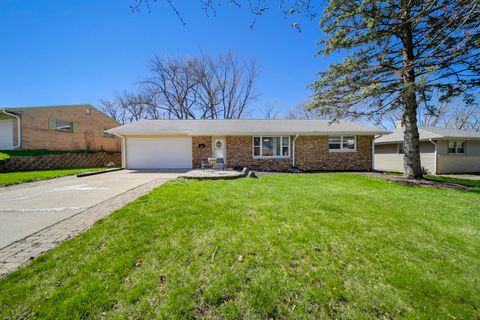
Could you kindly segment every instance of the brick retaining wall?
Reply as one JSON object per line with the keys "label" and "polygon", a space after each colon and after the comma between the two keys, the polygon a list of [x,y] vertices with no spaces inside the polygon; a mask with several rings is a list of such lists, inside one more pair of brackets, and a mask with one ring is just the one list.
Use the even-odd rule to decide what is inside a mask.
{"label": "brick retaining wall", "polygon": [[99,152],[97,153],[75,154],[57,154],[21,157],[13,157],[0,160],[0,172],[9,172],[22,171],[41,170],[68,168],[99,167],[108,165],[112,163],[116,166],[121,166],[121,153],[116,153]]}

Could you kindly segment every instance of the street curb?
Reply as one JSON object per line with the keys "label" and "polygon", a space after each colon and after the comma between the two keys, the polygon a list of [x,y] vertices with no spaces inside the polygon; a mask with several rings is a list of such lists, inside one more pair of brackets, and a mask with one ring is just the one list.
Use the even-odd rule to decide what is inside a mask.
{"label": "street curb", "polygon": [[90,172],[80,173],[76,175],[76,177],[81,178],[81,177],[85,177],[95,175],[111,172],[123,170],[123,168],[113,168],[115,169],[110,169],[98,171]]}

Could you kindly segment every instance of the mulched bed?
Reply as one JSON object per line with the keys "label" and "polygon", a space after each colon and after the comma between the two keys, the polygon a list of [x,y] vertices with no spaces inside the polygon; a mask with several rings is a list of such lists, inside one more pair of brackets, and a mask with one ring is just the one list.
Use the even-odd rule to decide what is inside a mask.
{"label": "mulched bed", "polygon": [[234,179],[246,176],[240,172],[231,170],[220,170],[206,169],[204,170],[197,169],[187,172],[182,176],[187,179],[206,180]]}
{"label": "mulched bed", "polygon": [[421,186],[439,188],[443,188],[461,190],[472,190],[472,188],[465,186],[457,184],[425,179],[410,179],[400,176],[390,175],[378,172],[355,172],[355,174],[378,178],[397,183],[406,185],[415,186]]}

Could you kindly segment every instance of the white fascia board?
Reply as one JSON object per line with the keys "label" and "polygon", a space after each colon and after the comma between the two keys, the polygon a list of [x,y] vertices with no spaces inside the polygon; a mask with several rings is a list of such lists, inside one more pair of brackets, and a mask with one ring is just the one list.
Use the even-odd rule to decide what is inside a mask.
{"label": "white fascia board", "polygon": [[370,136],[378,134],[384,134],[384,131],[362,132],[352,132],[354,131],[346,132],[342,131],[312,132],[296,132],[292,131],[286,132],[260,132],[262,131],[254,132],[154,132],[150,131],[146,132],[131,132],[120,130],[107,130],[107,132],[115,134],[119,134],[127,136],[144,135],[163,135],[167,136],[176,135],[199,136],[255,136],[260,135],[267,136],[265,135],[284,136],[290,135],[311,136],[347,135],[366,136]]}

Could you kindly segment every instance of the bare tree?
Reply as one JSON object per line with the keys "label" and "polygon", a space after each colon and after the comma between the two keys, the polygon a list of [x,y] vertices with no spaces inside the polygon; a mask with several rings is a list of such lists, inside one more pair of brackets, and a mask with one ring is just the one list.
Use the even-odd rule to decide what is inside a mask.
{"label": "bare tree", "polygon": [[217,80],[218,64],[212,57],[202,52],[196,68],[196,76],[198,81],[198,85],[195,89],[198,95],[198,101],[200,112],[199,118],[204,119],[215,119],[219,117],[219,107],[221,103],[220,94],[221,89]]}
{"label": "bare tree", "polygon": [[255,60],[251,60],[245,64],[241,64],[237,58],[229,51],[226,54],[217,56],[217,67],[215,75],[219,87],[220,97],[220,103],[219,118],[229,119],[236,118],[240,118],[248,111],[247,108],[252,101],[256,100],[258,96],[255,92],[255,81],[257,77],[257,70]]}
{"label": "bare tree", "polygon": [[[417,121],[419,126],[437,126],[456,129],[474,131],[480,131],[480,104],[476,101],[465,102],[464,99],[469,99],[469,96],[461,98],[443,99],[436,99],[432,105],[425,103],[420,103],[417,112]],[[391,110],[379,117],[374,119],[375,124],[386,129],[396,128],[397,123],[402,121],[402,112],[399,110]]]}
{"label": "bare tree", "polygon": [[[197,0],[204,12],[208,16],[216,16],[218,8],[225,5],[239,9],[246,8],[252,15],[252,20],[249,27],[253,29],[256,24],[257,18],[267,13],[273,8],[280,9],[283,13],[285,20],[288,16],[292,17],[290,24],[292,28],[298,32],[302,31],[300,20],[305,17],[311,20],[317,16],[317,11],[320,7],[314,0],[282,0],[278,1],[266,0],[219,0],[215,1],[209,0]],[[183,25],[187,24],[179,7],[180,1],[172,0],[132,0],[130,7],[133,12],[137,12],[144,8],[151,12],[151,4],[158,2],[166,3]],[[192,6],[192,2],[188,2],[188,6]]]}
{"label": "bare tree", "polygon": [[111,101],[103,100],[100,101],[102,111],[120,123],[126,123],[146,118],[149,118],[148,106],[149,105],[145,103],[145,99],[142,94],[131,93],[127,92],[123,92],[122,94],[116,94],[115,98]]}
{"label": "bare tree", "polygon": [[196,71],[198,60],[191,58],[161,58],[157,56],[152,59],[150,68],[151,76],[141,82],[141,89],[147,96],[151,97],[152,106],[149,108],[163,110],[167,113],[167,119],[196,119],[195,110],[197,102],[197,93],[195,89],[198,85],[198,81]]}
{"label": "bare tree", "polygon": [[477,105],[473,105],[461,106],[457,105],[450,111],[449,116],[445,120],[443,125],[446,127],[454,128],[462,130],[466,130],[480,132],[480,107]]}
{"label": "bare tree", "polygon": [[262,115],[264,119],[278,119],[280,111],[280,108],[277,103],[273,102],[269,102],[265,104],[262,111]]}
{"label": "bare tree", "polygon": [[305,119],[309,120],[314,119],[330,119],[332,118],[330,113],[326,110],[322,109],[312,109],[308,108],[309,102],[303,102],[296,105],[289,110],[286,116],[287,119]]}
{"label": "bare tree", "polygon": [[184,57],[180,58],[162,57],[155,56],[152,60],[150,66],[150,76],[139,83],[138,93],[124,93],[115,97],[113,101],[101,101],[102,109],[111,116],[117,118],[123,123],[145,118],[152,119],[213,119],[222,118],[227,119],[244,117],[249,111],[250,104],[257,98],[255,83],[257,77],[256,64],[254,60],[244,62],[230,52],[213,57],[203,53],[198,57]]}

